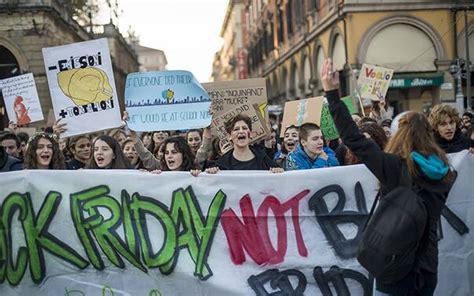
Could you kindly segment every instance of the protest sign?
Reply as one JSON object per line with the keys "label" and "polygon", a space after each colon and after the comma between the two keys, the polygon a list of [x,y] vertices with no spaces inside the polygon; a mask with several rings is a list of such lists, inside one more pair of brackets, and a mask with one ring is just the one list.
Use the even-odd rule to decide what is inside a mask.
{"label": "protest sign", "polygon": [[291,125],[300,126],[305,123],[311,122],[320,125],[321,117],[321,113],[323,105],[323,97],[313,97],[315,98],[304,99],[296,101],[290,101],[285,103],[283,117],[281,126],[280,137],[283,138],[284,136],[285,128]]}
{"label": "protest sign", "polygon": [[129,115],[129,127],[134,131],[175,130],[209,127],[211,121],[211,116],[209,112],[211,101],[207,93],[190,71],[161,71],[159,72],[141,72],[128,74],[125,91],[125,105]]}
{"label": "protest sign", "polygon": [[252,130],[257,131],[265,131],[264,135],[259,132],[252,140],[252,143],[262,140],[267,136],[269,131],[266,123],[269,121],[267,107],[267,95],[265,78],[257,78],[251,79],[205,83],[202,84],[208,93],[212,101],[211,109],[213,114],[213,122],[222,124],[219,126],[212,125],[213,134],[218,134],[217,130],[222,129],[225,121],[220,120],[214,121],[217,118],[226,113],[235,113],[238,109],[244,114],[252,118],[255,114],[253,105],[257,104],[260,112],[259,121],[252,123]]}
{"label": "protest sign", "polygon": [[377,101],[384,100],[390,84],[394,71],[391,69],[376,66],[367,64],[363,64],[362,68],[359,75],[358,82],[358,86],[361,99],[369,99]]}
{"label": "protest sign", "polygon": [[43,55],[54,112],[56,118],[67,124],[67,131],[62,135],[65,137],[119,127],[121,123],[121,117],[107,39],[103,38],[94,40],[43,49]]}
{"label": "protest sign", "polygon": [[[324,103],[323,105],[321,117],[321,125],[320,123],[321,130],[324,136],[325,140],[329,141],[332,140],[339,138],[339,135],[336,127],[335,126],[333,119],[329,111],[328,103]],[[357,110],[355,110],[351,96],[347,96],[340,99],[344,102],[348,108],[350,113],[352,114]]]}
{"label": "protest sign", "polygon": [[[370,207],[377,192],[378,182],[363,165],[288,172],[282,173],[236,171],[192,177],[187,172],[165,172],[157,176],[131,170],[25,171],[4,173],[0,181],[0,296],[24,295],[246,295],[339,295],[340,291],[353,296],[372,295],[373,280],[356,260],[356,251]],[[474,295],[472,281],[474,238],[474,198],[470,186],[474,168],[474,157],[465,151],[451,157],[451,163],[459,173],[442,216],[437,295]]]}
{"label": "protest sign", "polygon": [[213,117],[212,124],[215,133],[219,138],[221,142],[220,144],[223,148],[221,149],[223,154],[232,149],[233,147],[230,141],[230,136],[225,129],[225,122],[230,120],[240,113],[245,112],[250,118],[252,126],[257,126],[257,129],[253,128],[250,134],[251,138],[250,144],[259,141],[255,139],[260,139],[269,132],[267,125],[259,125],[258,122],[264,122],[263,116],[260,109],[258,104],[254,104],[253,106],[244,105],[236,108],[227,112]]}
{"label": "protest sign", "polygon": [[13,77],[2,80],[0,80],[0,88],[2,92],[9,121],[15,122],[18,126],[28,124],[32,122],[39,121],[44,119],[38,95],[34,78],[32,73],[22,75]]}

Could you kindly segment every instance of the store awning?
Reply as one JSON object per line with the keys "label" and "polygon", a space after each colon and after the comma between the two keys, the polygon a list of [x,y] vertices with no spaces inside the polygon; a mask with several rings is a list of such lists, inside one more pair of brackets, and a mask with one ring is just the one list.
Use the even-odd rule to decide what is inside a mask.
{"label": "store awning", "polygon": [[407,88],[426,87],[439,86],[444,83],[444,77],[443,73],[427,73],[405,74],[394,74],[390,84],[389,88],[393,89],[394,88]]}

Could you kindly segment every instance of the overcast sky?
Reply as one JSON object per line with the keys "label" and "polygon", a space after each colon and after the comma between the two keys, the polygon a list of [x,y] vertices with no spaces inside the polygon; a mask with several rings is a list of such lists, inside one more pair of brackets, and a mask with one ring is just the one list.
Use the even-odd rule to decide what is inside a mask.
{"label": "overcast sky", "polygon": [[211,74],[214,54],[221,48],[223,41],[219,34],[226,11],[228,0],[118,0],[123,12],[118,24],[125,33],[129,25],[139,34],[141,45],[164,50],[167,57],[169,70],[190,70],[200,82],[207,82]]}

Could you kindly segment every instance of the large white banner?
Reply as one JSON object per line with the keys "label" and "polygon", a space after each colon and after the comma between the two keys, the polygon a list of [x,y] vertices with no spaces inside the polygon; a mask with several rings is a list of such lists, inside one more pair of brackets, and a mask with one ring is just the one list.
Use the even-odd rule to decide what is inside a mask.
{"label": "large white banner", "polygon": [[[133,171],[80,170],[76,171],[23,171],[2,174],[0,180],[0,295],[295,295],[371,295],[373,281],[355,259],[357,244],[375,194],[378,183],[363,165],[272,174],[268,172],[224,172],[196,177],[184,172],[155,175]],[[474,295],[473,231],[465,232],[474,227],[474,200],[471,185],[473,173],[474,157],[464,152],[454,156],[452,163],[460,173],[448,201],[441,225],[439,281],[437,295]]]}
{"label": "large white banner", "polygon": [[55,118],[60,119],[62,123],[67,123],[67,130],[61,135],[66,137],[118,127],[121,123],[121,118],[117,92],[115,87],[114,74],[107,39],[104,38],[48,48],[43,48],[43,55]]}

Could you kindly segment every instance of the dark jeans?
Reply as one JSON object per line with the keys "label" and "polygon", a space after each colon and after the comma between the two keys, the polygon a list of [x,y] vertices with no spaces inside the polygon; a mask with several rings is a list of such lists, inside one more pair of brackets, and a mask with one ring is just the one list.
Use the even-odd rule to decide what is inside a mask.
{"label": "dark jeans", "polygon": [[379,292],[385,293],[379,295],[402,296],[433,296],[437,283],[437,274],[425,271],[422,270],[420,274],[417,274],[413,272],[408,275],[403,279],[395,284],[389,285],[383,285],[376,283],[376,290],[375,295]]}

